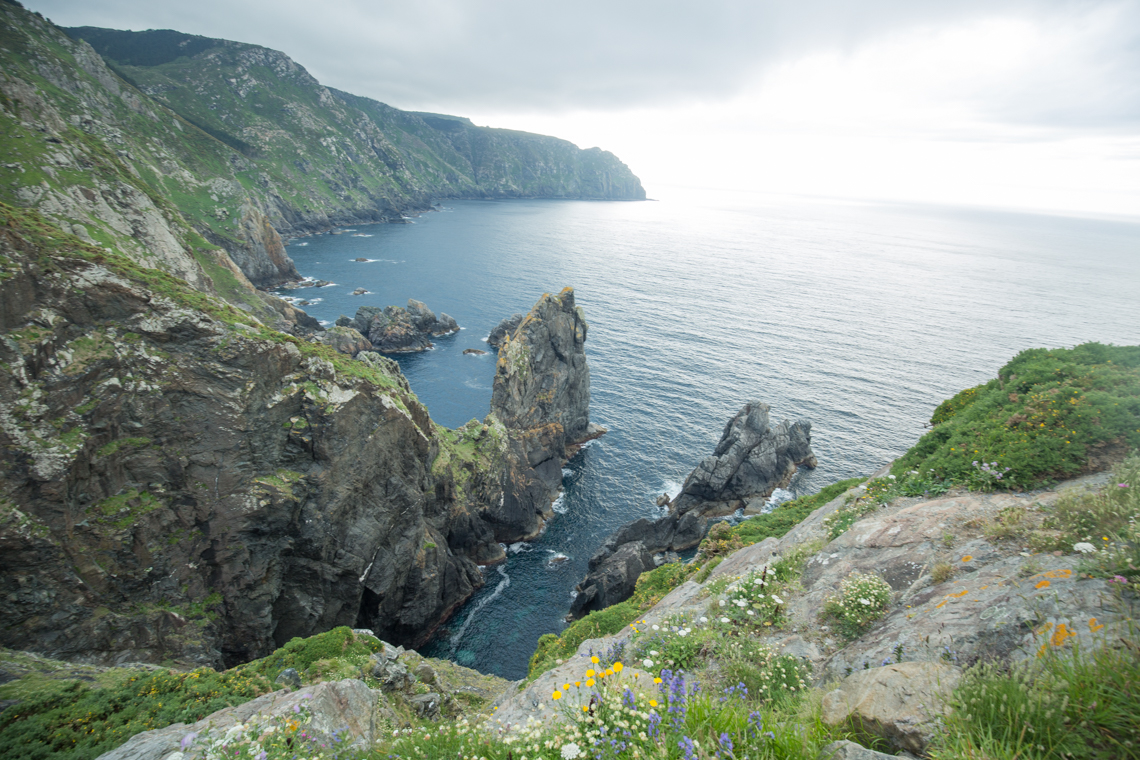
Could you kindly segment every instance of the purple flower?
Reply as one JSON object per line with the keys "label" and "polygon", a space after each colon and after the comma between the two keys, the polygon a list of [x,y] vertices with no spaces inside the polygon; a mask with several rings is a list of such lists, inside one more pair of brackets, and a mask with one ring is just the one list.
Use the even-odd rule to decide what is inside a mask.
{"label": "purple flower", "polygon": [[294,713],[298,713],[300,712],[300,708],[299,704],[294,704],[292,709]]}
{"label": "purple flower", "polygon": [[1109,582],[1114,582],[1118,583],[1127,584],[1128,580],[1123,576],[1119,575],[1115,575]]}
{"label": "purple flower", "polygon": [[722,748],[729,752],[733,751],[733,743],[730,737],[727,733],[721,733],[721,734],[718,740],[721,748]]}
{"label": "purple flower", "polygon": [[1122,488],[1126,488],[1130,486],[1129,485],[1128,483],[1120,483],[1119,482],[1118,487]]}
{"label": "purple flower", "polygon": [[695,760],[695,750],[693,742],[689,737],[685,736],[678,742],[678,746],[684,751],[685,760]]}
{"label": "purple flower", "polygon": [[181,740],[180,745],[180,749],[184,751],[188,749],[193,743],[196,739],[198,735],[197,733],[187,733]]}

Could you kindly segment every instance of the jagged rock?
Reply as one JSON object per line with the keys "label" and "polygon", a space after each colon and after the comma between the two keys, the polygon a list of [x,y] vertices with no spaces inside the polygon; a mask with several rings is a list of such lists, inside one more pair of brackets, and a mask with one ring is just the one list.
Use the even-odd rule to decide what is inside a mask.
{"label": "jagged rock", "polygon": [[777,488],[787,485],[799,465],[816,466],[816,460],[810,446],[810,422],[798,421],[793,424],[785,420],[774,428],[769,425],[769,405],[753,400],[748,403],[727,423],[713,455],[702,461],[687,478],[676,501],[676,510],[683,513],[709,502],[719,502],[769,496]]}
{"label": "jagged rock", "polygon": [[817,756],[817,760],[897,760],[898,756],[886,754],[868,749],[852,741],[843,740],[830,743],[822,748]]}
{"label": "jagged rock", "polygon": [[297,670],[293,668],[287,668],[281,672],[275,680],[275,684],[287,687],[291,689],[297,689],[301,687],[302,681]]}
{"label": "jagged rock", "polygon": [[358,257],[353,260],[356,262],[368,262],[369,260],[368,258],[364,257]]}
{"label": "jagged rock", "polygon": [[[369,291],[363,287],[359,287],[353,290],[352,295],[356,296],[368,294]],[[339,325],[339,319],[338,322]]]}
{"label": "jagged rock", "polygon": [[371,342],[352,327],[338,325],[328,329],[320,335],[320,340],[340,352],[352,356],[362,351],[371,351],[372,347]]}
{"label": "jagged rock", "polygon": [[859,730],[868,732],[890,741],[896,748],[922,754],[939,724],[939,718],[948,711],[947,699],[960,678],[960,671],[952,666],[935,662],[904,662],[856,672],[844,679],[835,689],[824,696],[822,718],[825,723],[834,726],[849,724]]}
{"label": "jagged rock", "polygon": [[525,316],[521,313],[517,313],[509,317],[503,319],[490,333],[487,339],[487,343],[495,349],[501,348],[507,337],[512,336]]}
{"label": "jagged rock", "polygon": [[[620,527],[591,558],[587,576],[577,588],[570,615],[578,616],[624,600],[632,594],[637,575],[627,577],[639,563],[653,569],[652,556],[657,553],[687,549],[698,544],[704,536],[711,517],[733,511],[733,500],[768,496],[777,488],[787,484],[798,465],[815,466],[816,461],[810,447],[810,423],[800,421],[793,424],[785,421],[773,429],[768,424],[769,405],[754,401],[747,404],[727,424],[713,455],[705,459],[688,477],[680,495],[672,502],[669,514],[655,521],[643,518]],[[658,499],[658,506],[669,502]],[[626,545],[636,547],[625,552]]]}
{"label": "jagged rock", "polygon": [[99,756],[98,760],[162,760],[180,751],[183,739],[188,738],[189,747],[181,753],[184,760],[195,760],[204,756],[210,744],[223,737],[228,730],[238,723],[246,724],[253,720],[267,723],[273,716],[293,717],[295,708],[307,707],[313,717],[305,730],[318,736],[331,738],[335,731],[343,744],[360,749],[370,748],[378,737],[375,716],[378,696],[357,678],[340,681],[320,683],[297,691],[278,691],[237,706],[220,710],[193,724],[178,723],[162,728],[137,734],[122,745]]}
{"label": "jagged rock", "polygon": [[414,696],[408,700],[418,717],[429,720],[436,720],[440,717],[441,697],[438,693],[429,692],[429,693]]}
{"label": "jagged rock", "polygon": [[462,353],[465,355],[474,355],[478,356],[487,354],[487,352],[482,350],[468,348],[470,349],[465,349]]}
{"label": "jagged rock", "polygon": [[432,347],[430,338],[458,332],[459,327],[452,318],[442,313],[439,318],[421,302],[409,299],[407,309],[395,305],[383,308],[366,306],[359,308],[354,319],[350,322],[346,320],[344,325],[353,327],[370,341],[375,350],[384,353],[398,353],[422,351]]}
{"label": "jagged rock", "polygon": [[504,502],[495,519],[501,519],[511,532],[521,531],[530,536],[538,533],[545,517],[552,516],[550,505],[562,486],[561,468],[572,447],[596,433],[589,426],[589,371],[584,349],[588,326],[580,309],[575,304],[573,288],[566,288],[557,295],[544,294],[499,349],[490,410],[509,432],[508,472],[504,480]]}

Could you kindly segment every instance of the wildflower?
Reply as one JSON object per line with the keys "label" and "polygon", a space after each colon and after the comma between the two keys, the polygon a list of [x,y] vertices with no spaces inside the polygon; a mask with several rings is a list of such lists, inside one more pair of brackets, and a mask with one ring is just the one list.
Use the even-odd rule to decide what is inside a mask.
{"label": "wildflower", "polygon": [[562,696],[562,695],[561,691],[557,690],[555,690],[552,694],[552,699],[555,700],[559,700]]}
{"label": "wildflower", "polygon": [[1119,482],[1118,487],[1123,488],[1128,488],[1130,484],[1126,483],[1120,483]]}
{"label": "wildflower", "polygon": [[619,673],[623,670],[624,666],[621,662],[615,662],[612,669],[615,673]]}
{"label": "wildflower", "polygon": [[653,660],[647,658],[643,660],[643,666],[646,668],[651,668],[654,664]]}
{"label": "wildflower", "polygon": [[658,703],[655,699],[650,699],[649,702],[649,706],[652,707],[657,707]]}
{"label": "wildflower", "polygon": [[586,686],[588,687],[592,687],[593,686],[595,682],[593,678],[589,678],[586,682]]}
{"label": "wildflower", "polygon": [[197,733],[188,733],[182,738],[180,743],[180,747],[183,751],[187,750],[196,739],[198,735]]}
{"label": "wildflower", "polygon": [[600,659],[596,656],[592,656],[590,659],[593,664],[598,664]]}
{"label": "wildflower", "polygon": [[858,601],[865,606],[869,606],[871,605],[871,601],[865,598],[860,598]]}
{"label": "wildflower", "polygon": [[784,601],[774,594],[773,594],[771,598],[772,598],[773,602],[778,605],[782,605]]}
{"label": "wildflower", "polygon": [[729,618],[725,617],[723,617],[719,619],[722,624],[726,624],[730,622]]}
{"label": "wildflower", "polygon": [[588,669],[586,672],[586,677],[591,678],[597,673],[592,669]]}
{"label": "wildflower", "polygon": [[1127,584],[1128,580],[1123,576],[1119,575],[1115,575],[1109,582],[1121,583],[1122,584]]}
{"label": "wildflower", "polygon": [[1073,545],[1074,551],[1081,553],[1091,553],[1096,551],[1095,547],[1091,543],[1085,542],[1079,542]]}
{"label": "wildflower", "polygon": [[660,630],[659,626],[655,624],[652,626],[652,630],[656,631]]}
{"label": "wildflower", "polygon": [[579,745],[574,742],[570,742],[563,745],[561,749],[561,757],[565,760],[573,760],[579,757],[581,753]]}

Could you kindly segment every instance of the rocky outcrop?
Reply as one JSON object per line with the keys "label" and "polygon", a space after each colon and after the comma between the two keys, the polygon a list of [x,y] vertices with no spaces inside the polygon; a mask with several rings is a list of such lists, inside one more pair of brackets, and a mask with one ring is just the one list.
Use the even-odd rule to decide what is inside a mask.
{"label": "rocky outcrop", "polygon": [[342,315],[336,322],[337,327],[352,329],[371,345],[364,347],[362,341],[343,338],[334,338],[348,347],[356,346],[355,350],[373,350],[383,353],[406,353],[424,351],[434,346],[430,338],[456,333],[460,328],[453,318],[442,312],[438,317],[422,302],[409,298],[407,308],[389,306],[384,308],[365,306],[359,308],[353,319]]}
{"label": "rocky outcrop", "polygon": [[561,470],[572,446],[601,434],[605,430],[589,422],[589,370],[584,349],[588,327],[580,308],[575,305],[573,288],[565,288],[558,295],[544,294],[500,348],[492,392],[491,413],[509,432],[508,468],[503,485],[504,501],[500,516],[507,531],[534,535],[541,529],[544,519],[552,516],[551,503],[561,488]]}
{"label": "rocky outcrop", "polygon": [[350,356],[354,356],[363,351],[371,351],[373,347],[370,341],[354,328],[340,325],[336,325],[323,332],[319,338],[322,342],[340,352]]}
{"label": "rocky outcrop", "polygon": [[810,448],[810,423],[784,421],[773,428],[769,423],[769,405],[754,401],[745,405],[726,425],[713,455],[703,460],[688,477],[666,516],[657,520],[641,519],[623,526],[590,558],[588,575],[577,588],[570,613],[577,617],[622,601],[632,594],[639,574],[660,564],[655,558],[663,552],[681,550],[697,545],[705,534],[710,518],[747,507],[745,500],[760,501],[767,499],[775,489],[787,485],[798,466],[816,467],[816,460]]}

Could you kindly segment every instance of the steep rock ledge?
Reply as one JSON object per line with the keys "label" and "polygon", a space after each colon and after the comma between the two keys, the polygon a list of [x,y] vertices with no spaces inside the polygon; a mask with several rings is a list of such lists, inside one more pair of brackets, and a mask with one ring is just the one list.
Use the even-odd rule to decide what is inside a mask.
{"label": "steep rock ledge", "polygon": [[[346,624],[370,628],[389,640],[417,645],[483,582],[478,565],[504,559],[498,539],[516,540],[534,525],[515,516],[521,494],[503,492],[523,447],[493,415],[453,431],[433,423],[392,360],[367,351],[356,361],[323,346],[242,322],[248,316],[173,279],[61,233],[32,213],[0,205],[5,218],[0,233],[0,614],[0,643],[61,657],[104,663],[176,661],[217,666],[258,658],[291,639]],[[585,398],[578,393],[548,398],[545,416],[561,418],[548,401],[576,399],[565,419],[583,420]],[[538,363],[528,365],[530,379],[543,388],[566,379],[544,380]],[[531,342],[537,357],[554,351]]]}
{"label": "steep rock ledge", "polygon": [[662,552],[682,550],[696,545],[703,538],[711,518],[729,514],[738,509],[748,509],[751,503],[763,503],[775,490],[788,484],[799,466],[815,467],[817,463],[810,446],[810,423],[802,420],[792,423],[786,420],[773,427],[769,423],[769,405],[756,401],[747,404],[727,423],[713,454],[702,461],[687,478],[680,493],[669,505],[669,514],[658,520],[641,519],[622,526],[589,561],[589,574],[578,587],[571,609],[571,615],[580,616],[625,600],[632,594],[639,574],[658,566]]}

